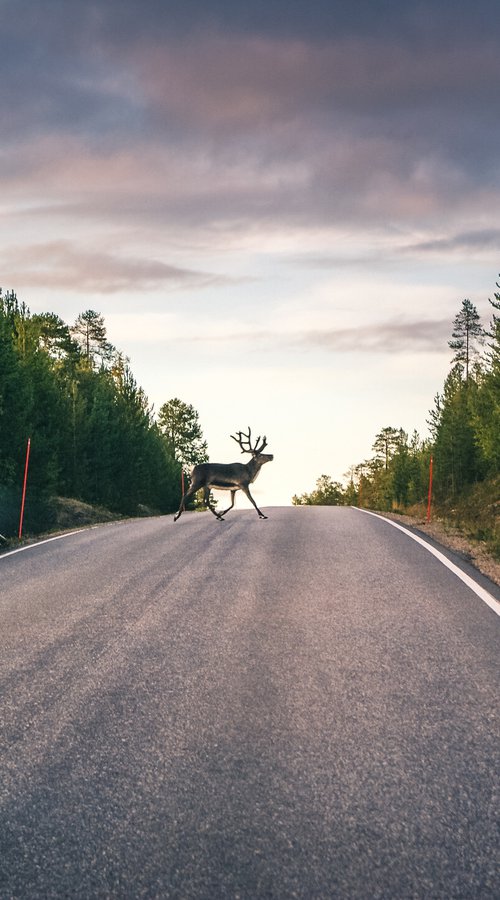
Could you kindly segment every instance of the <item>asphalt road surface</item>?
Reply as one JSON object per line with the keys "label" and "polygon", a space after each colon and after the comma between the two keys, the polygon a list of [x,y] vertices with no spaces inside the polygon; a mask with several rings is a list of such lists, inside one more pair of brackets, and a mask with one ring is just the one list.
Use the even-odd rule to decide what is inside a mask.
{"label": "asphalt road surface", "polygon": [[[0,898],[37,898],[343,898],[426,898],[496,898],[500,896],[498,821],[499,749],[498,704],[500,619],[493,610],[422,546],[381,520],[352,508],[273,508],[264,522],[251,510],[232,511],[223,524],[208,514],[186,514],[174,525],[170,516],[101,526],[0,558],[1,777],[0,784]],[[499,598],[498,588],[483,580],[481,584]]]}

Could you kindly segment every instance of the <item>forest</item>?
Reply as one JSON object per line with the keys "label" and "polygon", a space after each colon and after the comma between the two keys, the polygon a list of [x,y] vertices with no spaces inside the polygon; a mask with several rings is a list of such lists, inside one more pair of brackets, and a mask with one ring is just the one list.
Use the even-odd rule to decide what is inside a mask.
{"label": "forest", "polygon": [[13,292],[0,292],[0,534],[4,542],[18,533],[28,437],[30,441],[28,487],[23,523],[25,534],[49,530],[54,524],[54,497],[74,498],[121,515],[135,515],[148,512],[168,513],[176,509],[180,501],[181,467],[207,458],[196,410],[176,399],[163,404],[156,420],[145,393],[133,378],[128,359],[108,341],[103,317],[91,309],[81,314],[71,327],[53,313],[32,314]]}
{"label": "forest", "polygon": [[292,497],[293,505],[355,505],[379,511],[421,512],[428,504],[432,457],[432,502],[441,515],[465,528],[472,536],[486,541],[494,554],[500,557],[500,295],[499,289],[490,297],[491,319],[487,326],[482,323],[477,309],[469,299],[464,299],[450,329],[451,367],[441,392],[436,395],[428,417],[429,437],[423,438],[415,431],[409,436],[401,427],[383,426],[374,439],[372,457],[351,466],[344,485],[327,475],[320,475],[312,492]]}
{"label": "forest", "polygon": [[[27,534],[49,530],[54,524],[54,497],[73,498],[105,509],[118,516],[172,512],[178,507],[181,493],[181,469],[207,459],[207,448],[195,408],[176,399],[164,403],[156,418],[143,389],[136,384],[127,357],[109,342],[102,315],[87,309],[70,327],[53,313],[32,314],[13,292],[0,291],[0,541],[17,535],[27,443],[30,437],[29,487],[23,524]],[[401,428],[386,425],[374,438],[372,457],[351,466],[344,485],[321,474],[312,492],[291,498],[294,505],[356,505],[380,511],[410,511],[424,508],[428,498],[431,457],[433,473],[433,504],[453,517],[477,520],[468,529],[489,542],[496,555],[500,555],[499,511],[500,507],[500,284],[490,300],[491,320],[484,326],[474,304],[466,298],[450,326],[451,369],[428,414],[429,436],[409,435]]]}

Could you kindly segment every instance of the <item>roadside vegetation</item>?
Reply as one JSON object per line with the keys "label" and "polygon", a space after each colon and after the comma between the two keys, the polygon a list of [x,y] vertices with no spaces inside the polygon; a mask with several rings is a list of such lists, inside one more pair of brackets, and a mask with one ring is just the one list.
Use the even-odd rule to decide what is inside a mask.
{"label": "roadside vegetation", "polygon": [[136,382],[126,356],[109,342],[103,317],[92,309],[80,314],[73,325],[67,325],[55,313],[32,314],[13,292],[0,293],[0,545],[18,534],[20,507],[28,437],[30,441],[29,477],[23,526],[23,534],[35,534],[74,524],[101,521],[111,517],[173,512],[179,505],[181,493],[181,469],[207,457],[196,410],[176,398],[162,405],[157,420],[142,388]]}
{"label": "roadside vegetation", "polygon": [[[32,534],[120,517],[174,512],[181,498],[181,471],[209,458],[196,410],[176,397],[163,404],[156,416],[142,388],[137,385],[126,356],[109,342],[103,317],[91,309],[80,314],[71,326],[52,313],[34,314],[11,292],[0,293],[0,548],[17,536],[27,440],[31,439],[29,482],[22,533]],[[500,555],[500,284],[491,301],[491,321],[484,327],[472,302],[464,299],[453,323],[449,345],[453,355],[450,372],[429,413],[429,438],[391,426],[383,427],[374,439],[372,457],[351,466],[343,485],[322,474],[311,492],[292,497],[293,505],[350,505],[423,519],[426,515],[431,457],[433,462],[433,517],[483,543],[499,561]]]}
{"label": "roadside vegetation", "polygon": [[426,515],[428,499],[431,459],[433,464],[433,514],[450,527],[458,528],[470,537],[484,542],[496,559],[500,559],[500,292],[496,291],[490,300],[492,315],[488,326],[482,325],[477,308],[466,298],[454,320],[449,345],[453,353],[452,364],[441,393],[436,394],[428,419],[430,437],[422,439],[416,431],[410,436],[401,428],[386,426],[375,436],[372,457],[351,467],[345,484],[334,481],[327,475],[320,475],[312,492],[292,497],[293,505],[355,505],[384,512],[400,513],[420,518]]}

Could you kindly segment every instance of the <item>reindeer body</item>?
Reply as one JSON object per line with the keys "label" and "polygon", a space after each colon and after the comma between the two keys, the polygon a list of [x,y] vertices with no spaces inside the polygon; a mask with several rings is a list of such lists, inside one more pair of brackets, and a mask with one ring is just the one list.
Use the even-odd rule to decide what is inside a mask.
{"label": "reindeer body", "polygon": [[223,490],[240,489],[244,480],[249,484],[254,482],[257,477],[264,462],[272,460],[272,456],[258,463],[252,459],[248,464],[244,464],[236,462],[231,464],[203,463],[193,467],[191,474],[192,482],[195,478],[199,482],[199,487],[207,486],[214,489]]}
{"label": "reindeer body", "polygon": [[[259,474],[262,465],[273,460],[273,455],[261,453],[267,443],[265,436],[259,448],[260,436],[252,448],[251,444],[251,431],[249,427],[248,435],[243,438],[242,432],[238,432],[238,437],[232,436],[239,444],[243,452],[248,452],[252,454],[251,460],[247,464],[237,463],[226,464],[214,463],[202,463],[194,466],[191,473],[191,482],[189,488],[183,495],[179,509],[174,518],[174,523],[179,518],[185,508],[185,500],[200,489],[204,490],[204,503],[219,520],[223,520],[224,515],[233,508],[236,491],[241,489],[252,503],[261,519],[267,518],[257,506],[249,490],[249,484],[253,483]],[[210,489],[221,490],[229,490],[231,494],[231,505],[221,513],[217,512],[210,502]]]}

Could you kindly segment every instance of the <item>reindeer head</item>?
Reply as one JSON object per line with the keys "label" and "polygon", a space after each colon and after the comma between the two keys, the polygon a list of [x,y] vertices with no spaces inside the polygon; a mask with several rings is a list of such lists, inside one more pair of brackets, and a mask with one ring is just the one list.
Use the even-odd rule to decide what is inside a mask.
{"label": "reindeer head", "polygon": [[259,467],[265,463],[273,460],[273,454],[264,454],[263,451],[267,445],[267,438],[264,436],[260,445],[258,444],[261,440],[260,435],[256,440],[252,447],[251,438],[251,430],[248,426],[248,432],[246,433],[240,431],[235,435],[230,436],[236,441],[240,447],[242,453],[249,453],[252,455],[252,459],[259,463]]}

